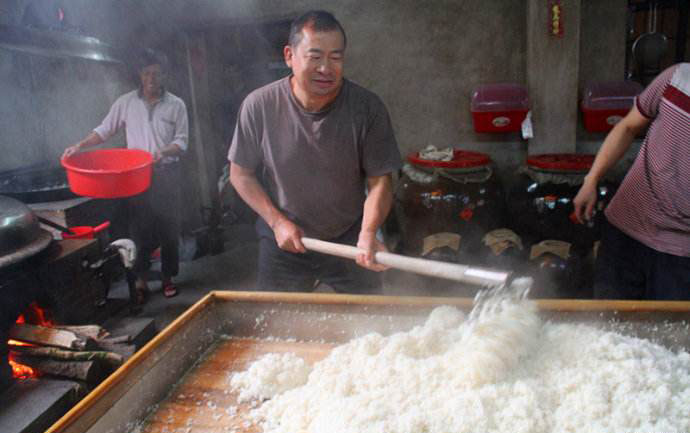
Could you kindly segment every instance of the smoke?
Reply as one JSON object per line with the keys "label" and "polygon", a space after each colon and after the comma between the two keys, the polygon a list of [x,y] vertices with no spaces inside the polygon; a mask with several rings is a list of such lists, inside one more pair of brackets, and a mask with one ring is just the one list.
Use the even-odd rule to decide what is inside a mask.
{"label": "smoke", "polygon": [[[101,63],[63,55],[53,57],[49,51],[36,56],[34,49],[20,50],[3,46],[0,50],[0,128],[4,133],[0,141],[0,150],[5,156],[0,163],[0,172],[40,163],[48,163],[59,167],[59,158],[65,148],[81,139],[99,124],[116,98],[138,85],[137,76],[131,73],[130,65],[142,48],[154,48],[167,54],[173,65],[169,81],[170,89],[191,106],[184,39],[189,34],[202,34],[206,42],[210,91],[211,124],[199,126],[205,131],[211,131],[208,145],[218,147],[216,158],[222,167],[228,139],[234,127],[234,116],[242,98],[250,91],[286,72],[269,69],[268,65],[280,60],[275,54],[287,40],[287,30],[276,48],[276,36],[267,37],[270,26],[263,18],[271,13],[260,10],[259,2],[235,2],[168,0],[108,0],[96,2],[89,0],[17,0],[2,3],[2,21],[19,28],[53,32],[57,36],[95,38],[116,49],[123,64]],[[125,145],[121,135],[107,145]]]}

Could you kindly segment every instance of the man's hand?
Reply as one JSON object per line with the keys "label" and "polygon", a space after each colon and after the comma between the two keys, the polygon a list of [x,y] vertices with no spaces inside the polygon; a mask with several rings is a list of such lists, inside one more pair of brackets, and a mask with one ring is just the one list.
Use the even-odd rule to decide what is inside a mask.
{"label": "man's hand", "polygon": [[371,270],[379,272],[388,269],[387,266],[377,263],[375,259],[375,253],[379,251],[387,251],[385,245],[376,239],[375,233],[373,233],[362,231],[359,236],[357,247],[366,251],[366,253],[357,256],[356,261],[358,265]]}
{"label": "man's hand", "polygon": [[64,159],[79,152],[81,148],[78,144],[77,144],[66,148],[64,152],[63,153],[61,158]]}
{"label": "man's hand", "polygon": [[596,182],[592,182],[585,180],[577,195],[573,200],[575,216],[579,222],[584,224],[586,220],[589,221],[592,217],[593,210],[597,199],[597,187]]}
{"label": "man's hand", "polygon": [[105,141],[94,131],[89,134],[88,136],[78,143],[69,147],[65,149],[61,158],[63,159],[75,154],[79,152],[84,148],[93,146],[98,145]]}
{"label": "man's hand", "polygon": [[301,240],[303,233],[302,229],[285,217],[279,219],[271,225],[274,233],[277,244],[283,250],[294,253],[305,253],[306,249]]}
{"label": "man's hand", "polygon": [[167,145],[161,149],[155,150],[152,155],[155,163],[159,162],[162,158],[170,156],[177,156],[183,153],[182,148],[175,143],[170,143],[172,144]]}
{"label": "man's hand", "polygon": [[230,182],[243,200],[256,212],[263,218],[273,231],[278,247],[284,250],[295,253],[303,253],[307,250],[302,243],[301,239],[303,235],[302,230],[277,209],[257,179],[253,169],[246,168],[231,161],[230,174]]}

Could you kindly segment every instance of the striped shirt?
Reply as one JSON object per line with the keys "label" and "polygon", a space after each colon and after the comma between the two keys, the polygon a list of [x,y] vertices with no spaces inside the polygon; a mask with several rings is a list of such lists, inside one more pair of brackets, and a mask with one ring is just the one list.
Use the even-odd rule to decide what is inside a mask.
{"label": "striped shirt", "polygon": [[690,257],[690,63],[683,63],[671,67],[664,71],[638,96],[635,103],[640,113],[652,121],[638,155],[605,213],[610,222],[628,235],[655,250],[672,255]]}

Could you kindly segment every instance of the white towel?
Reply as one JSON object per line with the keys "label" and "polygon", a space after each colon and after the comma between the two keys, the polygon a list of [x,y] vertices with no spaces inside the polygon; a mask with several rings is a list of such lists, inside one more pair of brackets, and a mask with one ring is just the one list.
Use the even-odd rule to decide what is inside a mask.
{"label": "white towel", "polygon": [[421,159],[437,161],[449,161],[453,159],[453,148],[449,147],[444,149],[438,149],[433,145],[429,145],[419,152],[419,156]]}

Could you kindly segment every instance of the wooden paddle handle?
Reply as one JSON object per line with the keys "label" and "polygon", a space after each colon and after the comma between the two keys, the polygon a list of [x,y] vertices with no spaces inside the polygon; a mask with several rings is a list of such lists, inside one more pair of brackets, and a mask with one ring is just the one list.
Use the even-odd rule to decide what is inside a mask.
{"label": "wooden paddle handle", "polygon": [[[504,284],[508,281],[511,273],[483,268],[475,268],[463,265],[457,264],[404,256],[386,252],[377,252],[374,259],[379,263],[389,267],[418,274],[473,284],[490,286]],[[355,260],[359,254],[364,254],[365,250],[352,246],[329,242],[311,238],[303,237],[302,242],[308,250]]]}

